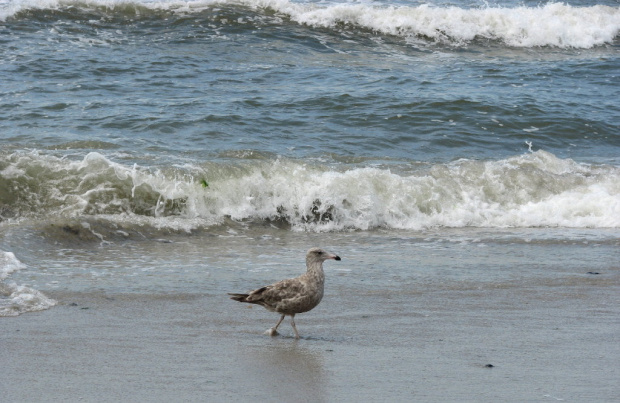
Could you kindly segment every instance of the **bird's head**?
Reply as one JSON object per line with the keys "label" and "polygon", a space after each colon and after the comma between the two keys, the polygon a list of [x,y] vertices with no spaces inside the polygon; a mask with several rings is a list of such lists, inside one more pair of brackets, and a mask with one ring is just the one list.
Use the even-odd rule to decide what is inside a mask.
{"label": "bird's head", "polygon": [[342,259],[340,257],[332,253],[326,251],[320,248],[312,248],[307,252],[306,259],[307,263],[318,262],[322,262],[329,259],[333,259],[339,261]]}

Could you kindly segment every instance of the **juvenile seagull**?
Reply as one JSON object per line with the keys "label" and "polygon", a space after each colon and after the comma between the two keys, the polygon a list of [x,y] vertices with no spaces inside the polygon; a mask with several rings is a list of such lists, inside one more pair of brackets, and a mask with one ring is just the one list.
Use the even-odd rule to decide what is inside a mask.
{"label": "juvenile seagull", "polygon": [[280,313],[281,317],[275,326],[266,331],[269,335],[274,336],[278,334],[277,329],[286,315],[291,316],[291,323],[297,339],[300,337],[294,321],[294,315],[309,311],[320,303],[324,292],[324,274],[322,266],[323,262],[328,259],[341,260],[339,256],[318,248],[312,248],[307,252],[306,259],[307,272],[296,278],[286,279],[252,291],[248,294],[229,293],[232,299],[237,301],[261,305],[270,311]]}

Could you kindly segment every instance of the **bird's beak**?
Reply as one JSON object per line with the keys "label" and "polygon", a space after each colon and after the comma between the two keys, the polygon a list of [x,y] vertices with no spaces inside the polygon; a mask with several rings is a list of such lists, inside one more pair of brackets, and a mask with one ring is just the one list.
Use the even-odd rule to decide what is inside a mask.
{"label": "bird's beak", "polygon": [[333,254],[331,254],[330,259],[333,259],[337,261],[339,261],[342,259],[338,256]]}

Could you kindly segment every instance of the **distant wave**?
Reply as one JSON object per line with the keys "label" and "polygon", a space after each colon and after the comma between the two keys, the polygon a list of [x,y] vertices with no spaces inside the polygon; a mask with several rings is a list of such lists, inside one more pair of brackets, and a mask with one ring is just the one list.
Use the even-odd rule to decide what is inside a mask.
{"label": "distant wave", "polygon": [[[451,163],[408,167],[359,167],[344,165],[323,165],[305,160],[279,159],[247,159],[165,168],[152,168],[118,163],[99,153],[89,153],[82,160],[74,161],[33,152],[5,155],[0,162],[0,223],[23,220],[107,220],[122,224],[188,230],[222,224],[227,220],[262,225],[266,224],[304,231],[370,230],[380,228],[417,230],[438,227],[537,227],[620,228],[620,167],[582,164],[541,151],[496,161],[459,160]],[[89,230],[88,223],[84,222],[79,229]]]}
{"label": "distant wave", "polygon": [[425,5],[414,7],[391,7],[383,8],[361,5],[337,5],[314,9],[294,5],[287,1],[277,0],[256,1],[287,14],[295,21],[312,26],[332,27],[338,24],[351,24],[386,34],[405,37],[420,36],[444,42],[460,44],[479,39],[499,40],[510,46],[521,47],[548,46],[582,48],[589,48],[607,43],[611,43],[620,31],[620,10],[605,6],[575,7],[559,3],[553,3],[538,7],[499,8],[491,7],[476,9],[467,9],[455,7],[436,7]]}
{"label": "distant wave", "polygon": [[464,45],[476,40],[498,41],[512,47],[536,47],[589,48],[613,43],[620,31],[620,7],[597,5],[586,7],[577,7],[559,3],[550,3],[536,7],[497,7],[489,6],[481,8],[437,7],[429,5],[411,6],[385,6],[347,3],[325,4],[291,2],[287,0],[238,0],[131,2],[115,0],[78,1],[74,0],[21,0],[0,6],[0,22],[29,10],[81,8],[87,12],[95,7],[100,12],[129,12],[137,16],[149,10],[177,14],[192,14],[212,10],[216,7],[237,7],[238,18],[230,21],[242,20],[247,11],[271,13],[305,26],[338,29],[349,27],[405,38],[420,38],[450,45]]}

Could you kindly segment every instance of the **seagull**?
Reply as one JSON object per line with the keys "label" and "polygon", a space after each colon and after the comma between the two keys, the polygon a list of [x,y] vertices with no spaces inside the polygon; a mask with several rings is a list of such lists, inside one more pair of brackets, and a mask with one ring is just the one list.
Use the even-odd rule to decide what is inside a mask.
{"label": "seagull", "polygon": [[323,296],[325,275],[322,266],[323,262],[328,259],[341,260],[339,256],[319,248],[311,248],[306,255],[307,272],[298,277],[286,279],[250,292],[246,294],[228,293],[232,299],[241,302],[261,305],[270,311],[280,313],[281,317],[275,326],[267,330],[267,334],[274,336],[278,335],[277,329],[286,316],[291,316],[291,323],[296,339],[300,339],[294,320],[296,314],[310,311],[319,304]]}

